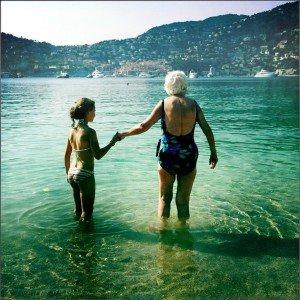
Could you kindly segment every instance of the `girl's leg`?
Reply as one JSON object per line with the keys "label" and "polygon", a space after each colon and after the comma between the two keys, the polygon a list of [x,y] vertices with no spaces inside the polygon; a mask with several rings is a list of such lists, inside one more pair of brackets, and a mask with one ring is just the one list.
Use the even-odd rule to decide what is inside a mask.
{"label": "girl's leg", "polygon": [[90,219],[92,215],[95,197],[95,180],[94,176],[92,176],[79,183],[80,187],[80,193],[81,199],[82,211],[81,218],[83,218]]}
{"label": "girl's leg", "polygon": [[159,196],[158,213],[158,217],[161,218],[169,218],[170,214],[170,204],[172,200],[173,192],[173,184],[175,180],[175,175],[172,175],[167,172],[159,166],[158,168],[159,186]]}
{"label": "girl's leg", "polygon": [[177,180],[178,180],[177,190],[176,197],[176,203],[178,214],[178,219],[183,223],[187,222],[186,221],[190,216],[189,209],[189,205],[190,195],[195,177],[196,175],[196,167],[193,171],[186,175],[182,176],[178,176]]}
{"label": "girl's leg", "polygon": [[68,179],[69,182],[71,186],[73,191],[73,195],[75,204],[74,214],[75,212],[75,214],[80,216],[82,212],[81,204],[80,191],[79,185],[73,180],[73,176],[69,176]]}

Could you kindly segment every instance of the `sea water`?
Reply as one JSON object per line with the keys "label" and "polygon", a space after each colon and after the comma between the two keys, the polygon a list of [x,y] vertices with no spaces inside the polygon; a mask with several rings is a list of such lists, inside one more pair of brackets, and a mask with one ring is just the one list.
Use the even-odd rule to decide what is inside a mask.
{"label": "sea water", "polygon": [[197,175],[191,195],[190,206],[191,215],[189,228],[180,228],[176,222],[176,207],[173,200],[169,228],[160,233],[148,229],[156,222],[158,190],[156,145],[161,133],[159,122],[144,134],[127,138],[116,144],[105,157],[95,163],[96,195],[93,220],[87,224],[74,219],[71,189],[67,182],[64,167],[64,152],[71,123],[68,112],[75,100],[81,97],[88,97],[96,101],[96,119],[89,125],[96,130],[101,147],[106,145],[116,131],[123,131],[143,121],[150,113],[158,101],[166,97],[163,87],[163,79],[105,78],[97,79],[75,78],[68,79],[42,78],[3,79],[1,95],[1,202],[2,296],[16,298],[64,298],[199,299],[260,299],[271,297],[285,299],[296,299],[298,294],[298,244],[299,156],[298,149],[299,129],[298,78],[218,78],[189,80],[189,95],[199,103],[214,133],[219,160],[216,169],[210,170],[208,163],[210,153],[206,137],[198,126],[195,132],[195,139],[199,149]]}

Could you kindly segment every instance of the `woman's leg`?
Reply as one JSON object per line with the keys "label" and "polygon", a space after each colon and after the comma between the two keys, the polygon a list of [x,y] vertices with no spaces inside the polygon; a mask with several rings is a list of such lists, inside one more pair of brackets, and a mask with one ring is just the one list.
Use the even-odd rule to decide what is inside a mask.
{"label": "woman's leg", "polygon": [[95,198],[95,180],[94,176],[92,176],[84,180],[79,183],[80,189],[81,202],[82,210],[81,218],[85,218],[87,219],[91,218],[93,211],[94,202]]}
{"label": "woman's leg", "polygon": [[73,191],[73,195],[75,204],[75,208],[74,212],[75,214],[80,216],[82,211],[81,205],[80,190],[79,185],[73,180],[73,176],[69,175],[68,177],[68,181],[71,186]]}
{"label": "woman's leg", "polygon": [[183,223],[185,223],[188,218],[190,217],[189,210],[189,205],[190,195],[195,177],[196,175],[196,167],[193,171],[186,175],[177,177],[178,183],[177,188],[176,199],[176,203],[178,214],[178,219]]}
{"label": "woman's leg", "polygon": [[170,214],[170,204],[172,200],[173,192],[173,184],[175,180],[175,175],[172,175],[167,172],[159,166],[158,168],[159,186],[159,196],[158,213],[158,217],[161,218],[169,218]]}

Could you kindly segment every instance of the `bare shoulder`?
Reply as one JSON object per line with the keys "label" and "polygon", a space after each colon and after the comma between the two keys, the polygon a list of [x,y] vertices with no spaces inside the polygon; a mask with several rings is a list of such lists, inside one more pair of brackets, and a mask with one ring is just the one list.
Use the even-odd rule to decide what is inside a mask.
{"label": "bare shoulder", "polygon": [[88,126],[87,127],[86,129],[85,127],[85,132],[89,137],[93,137],[96,136],[96,130]]}
{"label": "bare shoulder", "polygon": [[196,100],[193,100],[195,99],[189,97],[185,97],[187,104],[191,109],[192,110],[194,110],[196,106],[196,110],[197,112],[200,107]]}
{"label": "bare shoulder", "polygon": [[74,134],[74,129],[72,128],[70,128],[68,135],[68,139],[71,140]]}
{"label": "bare shoulder", "polygon": [[154,114],[156,115],[161,114],[162,104],[163,100],[159,100],[153,109],[151,115],[155,115]]}
{"label": "bare shoulder", "polygon": [[164,100],[165,102],[166,99],[163,100],[159,100],[156,105],[156,107],[161,107]]}
{"label": "bare shoulder", "polygon": [[191,101],[195,104],[197,112],[201,112],[202,114],[202,109],[199,104],[196,100],[190,98]]}

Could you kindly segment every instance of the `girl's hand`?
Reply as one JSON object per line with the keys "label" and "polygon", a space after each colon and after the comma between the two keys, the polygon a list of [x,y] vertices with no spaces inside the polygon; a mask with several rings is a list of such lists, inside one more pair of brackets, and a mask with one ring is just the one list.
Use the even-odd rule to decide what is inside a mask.
{"label": "girl's hand", "polygon": [[119,140],[121,140],[125,138],[126,137],[126,133],[124,132],[122,133],[118,133]]}
{"label": "girl's hand", "polygon": [[118,131],[113,137],[111,141],[109,142],[113,145],[115,145],[115,143],[121,140],[119,136],[119,135]]}

